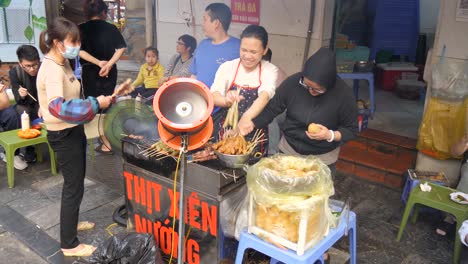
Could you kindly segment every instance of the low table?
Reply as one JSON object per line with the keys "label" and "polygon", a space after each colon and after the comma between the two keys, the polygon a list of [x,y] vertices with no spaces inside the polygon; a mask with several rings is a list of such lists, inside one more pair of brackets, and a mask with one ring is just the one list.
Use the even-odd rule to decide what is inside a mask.
{"label": "low table", "polygon": [[9,188],[14,188],[14,157],[15,151],[19,148],[36,145],[39,147],[36,149],[37,157],[38,162],[42,162],[42,152],[39,145],[43,143],[47,144],[49,150],[51,163],[51,168],[52,174],[56,175],[57,173],[55,160],[55,154],[54,152],[48,143],[47,136],[47,130],[43,129],[41,131],[41,135],[35,138],[29,139],[25,139],[18,137],[17,132],[21,129],[17,129],[0,133],[0,145],[5,149],[6,159],[7,175]]}

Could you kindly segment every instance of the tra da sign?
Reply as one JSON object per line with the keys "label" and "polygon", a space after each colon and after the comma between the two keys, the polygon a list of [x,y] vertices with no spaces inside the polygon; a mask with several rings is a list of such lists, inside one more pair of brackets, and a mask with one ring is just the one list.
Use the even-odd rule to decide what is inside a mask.
{"label": "tra da sign", "polygon": [[231,0],[232,23],[233,22],[258,25],[259,25],[259,21],[260,13],[259,11],[260,7],[260,0]]}
{"label": "tra da sign", "polygon": [[[171,255],[171,249],[174,258],[178,258],[177,246],[178,236],[178,230],[173,229],[173,219],[176,219],[175,229],[178,227],[178,221],[180,214],[178,207],[179,201],[179,192],[174,193],[172,183],[167,178],[157,177],[151,173],[128,165],[124,167],[124,177],[128,218],[128,224],[134,227],[136,232],[153,234],[158,245],[162,253],[168,256]],[[218,241],[218,205],[215,200],[210,199],[203,195],[193,191],[189,191],[185,193],[185,201],[186,209],[184,213],[184,221],[186,225],[185,236],[184,255],[183,257],[184,263],[195,264],[206,263],[206,259],[213,259],[213,257],[204,255],[209,252],[209,248],[217,247]]]}

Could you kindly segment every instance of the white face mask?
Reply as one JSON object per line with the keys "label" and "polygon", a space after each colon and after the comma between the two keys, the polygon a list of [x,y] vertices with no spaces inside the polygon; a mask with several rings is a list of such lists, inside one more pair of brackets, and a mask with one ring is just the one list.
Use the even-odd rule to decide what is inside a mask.
{"label": "white face mask", "polygon": [[60,53],[65,57],[63,58],[69,59],[73,59],[77,57],[79,53],[80,49],[80,45],[74,47],[72,46],[68,46],[64,44],[63,44],[65,48],[65,51]]}

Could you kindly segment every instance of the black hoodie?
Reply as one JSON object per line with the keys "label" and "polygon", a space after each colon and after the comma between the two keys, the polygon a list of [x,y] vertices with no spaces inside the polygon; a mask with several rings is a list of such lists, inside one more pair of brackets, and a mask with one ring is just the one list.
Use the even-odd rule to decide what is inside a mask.
{"label": "black hoodie", "polygon": [[[288,143],[293,147],[295,151],[303,155],[316,154],[323,154],[331,151],[340,145],[356,136],[357,132],[358,111],[352,89],[344,83],[344,81],[337,76],[335,57],[329,49],[325,48],[321,48],[306,61],[303,71],[292,75],[285,80],[277,89],[275,95],[269,102],[260,115],[256,117],[253,121],[256,127],[260,128],[264,127],[268,124],[279,114],[286,110],[286,118],[283,133]],[[332,142],[313,140],[309,139],[305,133],[310,123],[314,123],[321,124],[331,130],[340,131],[342,138],[340,142]],[[308,90],[298,83],[303,76],[319,84],[328,90],[323,94],[318,96],[311,95]]]}

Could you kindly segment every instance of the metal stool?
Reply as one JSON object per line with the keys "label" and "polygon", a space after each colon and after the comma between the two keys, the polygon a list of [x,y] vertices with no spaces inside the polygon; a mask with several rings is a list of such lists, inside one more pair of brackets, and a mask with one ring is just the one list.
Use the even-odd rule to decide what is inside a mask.
{"label": "metal stool", "polygon": [[346,217],[341,217],[338,226],[330,229],[328,235],[321,240],[317,245],[307,251],[301,256],[297,255],[295,251],[282,249],[259,238],[255,234],[250,234],[245,231],[241,232],[235,263],[238,264],[242,264],[243,256],[246,249],[251,248],[264,254],[271,257],[271,264],[277,263],[296,264],[311,264],[318,260],[323,264],[323,254],[337,242],[342,237],[349,231],[349,238],[350,264],[356,264],[356,216],[354,212],[350,211],[348,220]]}
{"label": "metal stool", "polygon": [[25,139],[18,137],[17,132],[21,129],[17,129],[0,133],[0,144],[5,150],[6,157],[7,161],[6,168],[7,166],[7,175],[9,188],[14,188],[14,155],[15,151],[19,148],[35,145],[39,145],[36,149],[38,162],[42,162],[42,152],[39,144],[43,143],[47,144],[49,151],[50,155],[51,169],[53,175],[57,175],[55,154],[54,152],[48,143],[47,138],[47,133],[46,129],[41,129],[41,135],[35,138],[29,139]]}
{"label": "metal stool", "polygon": [[[397,241],[400,241],[408,219],[414,205],[415,206],[411,220],[412,224],[416,222],[420,205],[423,205],[449,213],[455,216],[457,223],[457,230],[459,230],[462,224],[462,222],[468,219],[468,207],[465,205],[456,203],[450,200],[449,195],[456,190],[450,188],[430,183],[428,183],[432,188],[430,192],[424,192],[418,187],[413,189],[410,194],[399,229],[397,237]],[[458,263],[461,250],[461,240],[457,231],[454,246],[454,254],[453,263]]]}
{"label": "metal stool", "polygon": [[369,84],[369,93],[370,107],[371,115],[373,115],[375,111],[374,90],[375,90],[374,85],[374,76],[373,72],[357,72],[355,73],[338,73],[338,76],[342,79],[353,79],[353,87],[355,98],[358,99],[359,85],[359,80],[362,79],[367,80]]}

